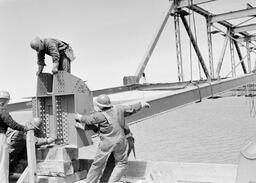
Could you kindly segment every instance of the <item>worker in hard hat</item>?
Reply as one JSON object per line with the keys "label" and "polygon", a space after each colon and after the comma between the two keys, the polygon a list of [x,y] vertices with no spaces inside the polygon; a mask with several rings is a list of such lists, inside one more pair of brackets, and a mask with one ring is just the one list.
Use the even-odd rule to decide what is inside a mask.
{"label": "worker in hard hat", "polygon": [[84,123],[87,125],[98,125],[99,129],[100,142],[97,150],[95,158],[87,175],[86,182],[89,183],[97,183],[101,177],[106,165],[108,159],[111,153],[115,154],[114,155],[115,161],[115,167],[109,179],[109,182],[116,182],[120,180],[124,173],[128,165],[128,149],[129,149],[125,133],[126,130],[130,136],[131,135],[130,130],[124,117],[128,116],[137,112],[141,109],[151,107],[148,103],[144,102],[140,102],[130,105],[125,106],[123,105],[117,105],[113,106],[108,96],[106,95],[101,95],[96,98],[95,103],[97,107],[101,110],[90,115],[85,115],[77,114],[75,118],[77,122]]}
{"label": "worker in hard hat", "polygon": [[32,121],[27,123],[26,125],[22,125],[13,120],[11,116],[7,110],[7,105],[10,99],[10,95],[9,92],[5,91],[0,91],[0,182],[7,183],[9,182],[8,178],[9,174],[9,159],[8,146],[6,143],[6,132],[8,127],[12,128],[13,129],[21,131],[25,131],[32,130],[38,127],[41,121],[36,118]]}
{"label": "worker in hard hat", "polygon": [[46,54],[52,57],[53,65],[52,69],[52,73],[55,74],[60,70],[62,70],[66,71],[70,73],[71,69],[71,64],[69,63],[75,59],[75,57],[73,51],[70,45],[61,40],[50,38],[40,39],[39,37],[35,37],[30,43],[31,48],[37,51],[37,60],[38,68],[37,75],[41,73],[46,65],[45,62],[45,54]]}
{"label": "worker in hard hat", "polygon": [[[27,161],[26,142],[26,132],[22,131],[15,130],[10,128],[9,127],[6,133],[8,147],[9,153],[9,170],[10,174],[15,172],[19,173],[23,171],[27,165]],[[51,137],[47,138],[43,138],[37,137],[37,133],[38,131],[39,130],[35,129],[35,146],[38,147],[42,146],[43,145],[47,145],[53,143],[56,139]],[[18,166],[22,163],[20,162],[23,162],[23,166]]]}

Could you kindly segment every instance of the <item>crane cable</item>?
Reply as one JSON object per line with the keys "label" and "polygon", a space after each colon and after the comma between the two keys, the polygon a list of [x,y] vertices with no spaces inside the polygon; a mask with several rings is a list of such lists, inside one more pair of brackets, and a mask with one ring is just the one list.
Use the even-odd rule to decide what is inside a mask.
{"label": "crane cable", "polygon": [[[189,45],[190,53],[189,51],[190,57],[190,80],[192,83],[193,79],[193,74],[192,69],[193,71],[192,64],[192,48],[191,43],[192,45],[191,40]],[[191,20],[190,13],[191,15],[191,10],[189,8],[189,28],[191,28]],[[188,4],[190,7],[192,3],[191,0],[188,0]]]}
{"label": "crane cable", "polygon": [[[195,19],[194,11],[192,11],[193,23],[194,31],[195,39],[196,45],[197,43],[197,33]],[[202,78],[201,73],[201,69],[199,59],[198,60],[198,65],[199,77],[200,81]]]}
{"label": "crane cable", "polygon": [[[246,85],[247,94],[247,96],[249,92],[250,102],[250,117],[254,118],[256,115],[256,111],[255,102],[254,95],[255,91],[254,93],[255,88],[255,84],[253,83],[252,83],[249,85],[250,84]],[[250,87],[251,86],[253,87]]]}
{"label": "crane cable", "polygon": [[[196,45],[197,43],[197,33],[195,19],[194,10],[193,12],[190,8],[189,11],[189,24],[190,30],[192,26],[191,25],[191,10],[192,12],[193,23],[194,33]],[[192,72],[193,74],[192,61],[192,44],[190,40],[190,77],[191,81],[193,80],[193,76]],[[201,69],[199,59],[198,60],[198,64],[199,80],[203,79],[202,78]],[[193,6],[193,0],[188,0],[188,4],[189,6]]]}

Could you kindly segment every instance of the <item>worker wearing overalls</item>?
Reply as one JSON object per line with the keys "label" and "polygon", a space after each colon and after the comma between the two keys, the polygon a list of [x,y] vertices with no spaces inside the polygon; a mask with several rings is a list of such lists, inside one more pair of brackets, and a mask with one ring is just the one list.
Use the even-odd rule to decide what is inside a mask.
{"label": "worker wearing overalls", "polygon": [[37,58],[38,70],[37,75],[41,73],[42,73],[43,70],[45,65],[45,54],[46,54],[52,57],[53,65],[52,69],[52,73],[55,74],[59,71],[57,70],[62,70],[66,71],[70,73],[71,69],[71,64],[69,63],[75,59],[75,57],[73,51],[70,45],[64,42],[57,39],[50,38],[40,39],[39,37],[35,37],[30,43],[31,48],[37,51]]}
{"label": "worker wearing overalls", "polygon": [[77,114],[76,120],[87,125],[98,125],[99,129],[100,142],[97,150],[95,158],[87,175],[86,182],[89,183],[97,183],[101,177],[106,165],[108,159],[111,153],[113,153],[116,162],[115,167],[109,179],[109,182],[118,182],[124,174],[125,171],[128,165],[128,145],[124,130],[130,132],[128,125],[125,121],[124,117],[135,113],[144,107],[149,107],[149,104],[145,102],[139,102],[135,104],[127,106],[123,106],[119,105],[115,106],[112,106],[109,97],[106,95],[101,95],[95,100],[95,104],[102,110],[100,112],[96,112],[90,115],[83,115]]}
{"label": "worker wearing overalls", "polygon": [[[9,127],[16,130],[23,131],[33,130],[36,126],[36,122],[31,122],[25,125],[26,126],[21,125],[15,121],[13,120],[11,116],[7,110],[7,105],[10,99],[10,94],[6,91],[0,91],[0,182],[3,183],[8,183],[9,181],[9,157],[8,146],[6,143],[6,132],[8,127]],[[37,120],[39,119],[34,119]]]}

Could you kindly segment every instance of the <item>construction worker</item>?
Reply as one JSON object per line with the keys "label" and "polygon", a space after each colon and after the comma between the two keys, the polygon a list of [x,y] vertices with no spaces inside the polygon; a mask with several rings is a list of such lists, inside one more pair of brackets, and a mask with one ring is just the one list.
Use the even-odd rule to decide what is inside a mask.
{"label": "construction worker", "polygon": [[114,156],[115,162],[115,167],[109,179],[109,182],[118,182],[123,175],[128,165],[128,145],[127,140],[125,134],[125,130],[128,136],[132,135],[131,134],[130,130],[124,118],[125,117],[133,114],[145,107],[147,108],[151,106],[145,102],[139,102],[132,105],[126,105],[128,106],[120,105],[112,106],[110,99],[107,95],[101,95],[95,99],[95,103],[101,111],[94,113],[90,115],[85,115],[77,114],[75,118],[77,122],[84,123],[87,125],[98,125],[99,129],[100,142],[97,150],[95,158],[87,175],[86,182],[89,183],[97,183],[101,177],[104,170],[109,157],[113,152]]}
{"label": "construction worker", "polygon": [[8,146],[6,143],[6,132],[8,127],[9,127],[16,130],[22,131],[26,131],[35,129],[39,124],[41,122],[37,119],[34,119],[34,120],[26,124],[25,126],[20,124],[13,120],[11,116],[7,110],[7,105],[10,99],[10,94],[6,91],[0,91],[0,182],[3,183],[7,183],[9,182],[8,178],[9,174],[9,159]]}
{"label": "construction worker", "polygon": [[[9,165],[9,171],[10,173],[14,173],[15,172],[20,173],[24,170],[27,165],[26,146],[26,132],[22,131],[14,130],[10,128],[9,127],[6,134],[8,147],[9,149],[9,160],[10,158]],[[51,137],[47,138],[43,138],[35,137],[35,143],[36,147],[41,147],[39,146],[50,144],[56,140],[57,139],[55,139]],[[24,163],[23,166],[19,166],[21,163],[22,162]],[[34,130],[36,130],[35,135],[37,134],[37,129]]]}
{"label": "construction worker", "polygon": [[37,75],[39,75],[43,70],[45,65],[45,54],[46,54],[52,57],[53,65],[52,69],[52,73],[55,74],[59,71],[57,70],[62,70],[66,71],[70,73],[71,69],[71,64],[69,63],[75,59],[75,57],[73,51],[70,45],[64,42],[57,39],[50,38],[40,39],[39,37],[35,37],[30,43],[31,48],[37,51],[37,60],[38,68]]}

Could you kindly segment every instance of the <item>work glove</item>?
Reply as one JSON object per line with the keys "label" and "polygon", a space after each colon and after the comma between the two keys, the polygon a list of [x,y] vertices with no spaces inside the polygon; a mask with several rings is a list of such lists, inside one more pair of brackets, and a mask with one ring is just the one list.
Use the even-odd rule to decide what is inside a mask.
{"label": "work glove", "polygon": [[48,137],[50,138],[47,138],[47,144],[50,144],[56,141],[57,139],[52,137]]}
{"label": "work glove", "polygon": [[48,138],[36,138],[36,146],[39,147],[43,145],[50,144],[56,141],[56,138],[50,137]]}
{"label": "work glove", "polygon": [[75,127],[77,128],[81,128],[79,129],[85,130],[85,124],[83,123],[78,122],[77,118],[76,121],[77,121]]}
{"label": "work glove", "polygon": [[39,127],[41,123],[41,122],[40,118],[33,118],[33,120],[26,123],[24,129],[26,131],[37,129],[39,129]]}
{"label": "work glove", "polygon": [[78,113],[76,113],[75,117],[75,121],[80,122],[81,122],[83,115],[82,115]]}
{"label": "work glove", "polygon": [[93,130],[94,133],[98,133],[99,131],[99,127],[96,125],[85,125],[84,123],[76,122],[76,123],[75,127],[79,128],[83,130]]}
{"label": "work glove", "polygon": [[150,108],[151,107],[150,104],[144,101],[141,101],[142,108]]}
{"label": "work glove", "polygon": [[94,133],[98,133],[100,129],[97,125],[91,124],[93,125],[85,125],[85,128],[83,129],[88,130],[93,130]]}

